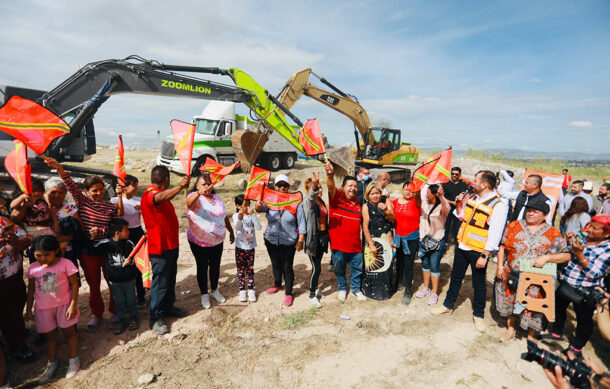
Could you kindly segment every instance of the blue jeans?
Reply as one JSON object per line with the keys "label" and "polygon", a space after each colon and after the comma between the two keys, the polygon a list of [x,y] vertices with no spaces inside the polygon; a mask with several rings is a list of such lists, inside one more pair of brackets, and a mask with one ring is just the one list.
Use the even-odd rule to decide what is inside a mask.
{"label": "blue jeans", "polygon": [[122,324],[128,324],[127,315],[129,312],[130,320],[137,321],[136,285],[135,277],[133,280],[122,282],[117,282],[109,281],[110,289],[114,302],[116,312]]}
{"label": "blue jeans", "polygon": [[347,291],[346,267],[349,262],[350,268],[350,288],[353,293],[360,292],[361,288],[361,276],[363,272],[363,256],[362,252],[352,253],[347,253],[336,250],[332,250],[331,257],[334,264],[335,273],[338,283],[338,291]]}
{"label": "blue jeans", "polygon": [[443,238],[439,243],[439,248],[434,251],[427,251],[420,245],[418,256],[422,261],[422,272],[430,272],[432,277],[440,277],[440,264],[445,248],[446,244],[446,240]]}
{"label": "blue jeans", "polygon": [[153,275],[152,276],[150,295],[150,321],[151,325],[156,321],[164,317],[173,307],[175,300],[175,289],[177,270],[178,248],[165,251],[160,255],[156,255],[152,254],[149,256]]}

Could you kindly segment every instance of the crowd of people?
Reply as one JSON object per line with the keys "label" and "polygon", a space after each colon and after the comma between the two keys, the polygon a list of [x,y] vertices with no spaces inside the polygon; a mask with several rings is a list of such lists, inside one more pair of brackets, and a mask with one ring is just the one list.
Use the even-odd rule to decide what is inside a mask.
{"label": "crowd of people", "polygon": [[[604,278],[610,269],[610,184],[602,184],[595,199],[585,192],[586,183],[565,177],[564,188],[558,201],[542,192],[542,177],[535,174],[525,178],[523,191],[514,191],[513,172],[480,170],[471,181],[462,177],[460,167],[452,167],[450,182],[419,187],[412,182],[403,183],[400,195],[393,199],[388,190],[390,175],[382,171],[373,182],[368,168],[360,167],[355,177],[346,176],[337,184],[333,164],[325,163],[326,188],[316,172],[304,182],[304,198],[294,212],[237,196],[234,200],[236,211],[231,217],[207,173],[197,177],[186,198],[187,238],[194,257],[203,310],[226,300],[219,289],[220,264],[227,233],[235,249],[239,302],[256,302],[254,264],[257,245],[256,230],[263,229],[256,213],[266,216],[264,244],[271,261],[274,283],[265,290],[266,295],[284,291],[283,305],[292,306],[294,299],[294,259],[297,251],[304,251],[311,263],[308,299],[312,306],[320,308],[323,295],[318,285],[324,253],[331,252],[331,268],[336,278],[337,298],[344,303],[350,295],[357,300],[385,300],[401,290],[403,304],[410,304],[412,297],[426,299],[433,315],[452,313],[467,271],[471,267],[473,292],[472,307],[474,328],[486,332],[487,268],[492,258],[498,258],[494,287],[495,305],[500,315],[507,318],[507,330],[501,337],[507,340],[515,336],[518,326],[528,332],[528,338],[536,342],[549,323],[543,314],[527,309],[516,300],[514,278],[525,261],[540,269],[551,263],[557,264],[556,321],[546,336],[550,339],[563,339],[568,305],[573,304],[578,326],[567,350],[578,357],[592,333],[595,304],[573,297],[605,285]],[[131,257],[135,246],[146,233],[152,276],[150,287],[149,325],[156,335],[169,333],[166,317],[184,317],[189,313],[174,304],[179,242],[179,222],[171,199],[190,185],[190,177],[183,177],[177,186],[171,187],[169,170],[159,165],[151,170],[151,183],[139,198],[138,180],[130,175],[116,190],[117,196],[107,201],[103,181],[97,175],[86,178],[81,189],[55,159],[44,159],[60,175],[44,183],[33,180],[33,194],[0,199],[0,328],[7,343],[10,360],[30,360],[33,353],[25,341],[25,320],[35,320],[37,332],[44,336],[48,362],[39,382],[51,380],[57,368],[57,332],[60,327],[68,343],[70,358],[66,378],[73,377],[79,369],[77,324],[80,318],[78,302],[81,271],[88,285],[91,316],[85,326],[87,331],[99,330],[106,307],[101,291],[102,275],[108,284],[110,295],[107,308],[112,315],[110,325],[116,335],[139,328],[138,310],[147,306],[143,276]],[[442,257],[451,246],[455,248],[445,300],[439,301]],[[288,176],[278,173],[272,183],[279,193],[288,193],[292,185]],[[420,258],[423,284],[414,290],[414,263]],[[8,387],[4,357],[0,352],[0,388]],[[529,298],[548,298],[535,284],[526,291]],[[553,227],[554,209],[559,213],[560,231]],[[31,262],[24,275],[23,255]],[[75,203],[65,201],[69,192]],[[326,189],[328,202],[322,200]]]}

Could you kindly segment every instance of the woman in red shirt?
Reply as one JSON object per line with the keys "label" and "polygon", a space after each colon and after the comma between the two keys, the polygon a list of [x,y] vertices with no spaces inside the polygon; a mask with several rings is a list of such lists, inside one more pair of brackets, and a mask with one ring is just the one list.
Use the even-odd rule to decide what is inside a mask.
{"label": "woman in red shirt", "polygon": [[421,208],[420,192],[412,191],[413,187],[411,183],[404,183],[402,190],[402,198],[396,199],[392,202],[396,221],[395,233],[392,245],[396,250],[396,263],[397,275],[394,287],[397,292],[404,288],[404,292],[402,300],[403,304],[408,305],[411,300],[411,290],[413,278],[413,267],[415,258],[419,248],[419,223]]}

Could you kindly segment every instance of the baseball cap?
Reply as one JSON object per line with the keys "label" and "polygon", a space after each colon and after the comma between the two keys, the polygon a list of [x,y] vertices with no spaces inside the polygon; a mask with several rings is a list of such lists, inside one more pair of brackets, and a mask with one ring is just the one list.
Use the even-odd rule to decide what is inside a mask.
{"label": "baseball cap", "polygon": [[585,181],[583,185],[583,190],[587,190],[592,191],[593,189],[593,183],[590,181]]}
{"label": "baseball cap", "polygon": [[275,177],[274,184],[276,185],[280,182],[285,182],[290,185],[290,181],[288,177],[287,176],[283,174],[280,174]]}

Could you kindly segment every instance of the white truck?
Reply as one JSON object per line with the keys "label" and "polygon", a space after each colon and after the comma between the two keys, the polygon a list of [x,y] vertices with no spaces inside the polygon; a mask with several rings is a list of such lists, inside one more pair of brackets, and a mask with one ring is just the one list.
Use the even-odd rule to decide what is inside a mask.
{"label": "white truck", "polygon": [[[196,126],[191,167],[193,175],[198,175],[198,168],[204,164],[207,156],[226,166],[236,162],[237,158],[231,144],[231,135],[238,130],[253,130],[257,122],[249,120],[246,116],[242,116],[235,113],[235,103],[223,101],[211,101],[204,109],[201,115],[194,116],[191,121]],[[275,171],[282,168],[289,169],[293,167],[297,158],[297,150],[281,135],[274,131],[270,136],[261,153],[256,161],[256,165]],[[171,171],[181,174],[186,174],[175,152],[173,139],[171,135],[162,140],[160,153],[157,158],[157,165],[167,166]]]}

